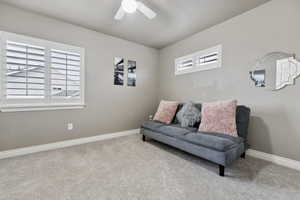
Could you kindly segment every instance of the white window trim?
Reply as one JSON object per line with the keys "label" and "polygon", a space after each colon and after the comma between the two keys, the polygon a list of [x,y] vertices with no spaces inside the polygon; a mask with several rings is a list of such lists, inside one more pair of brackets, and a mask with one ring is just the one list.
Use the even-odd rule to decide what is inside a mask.
{"label": "white window trim", "polygon": [[36,111],[55,110],[61,110],[78,109],[82,109],[86,107],[86,105],[82,104],[69,104],[70,103],[66,104],[27,104],[21,104],[10,106],[2,106],[1,108],[1,112],[15,112],[32,111]]}
{"label": "white window trim", "polygon": [[[180,75],[184,74],[197,72],[202,71],[209,70],[222,67],[222,45],[218,45],[204,50],[199,51],[189,55],[178,58],[175,59],[175,75]],[[205,55],[213,53],[214,52],[216,52],[218,55],[218,61],[214,63],[202,64],[204,65],[197,64],[197,60]],[[192,59],[193,61],[193,65],[191,68],[183,70],[180,70],[178,69],[180,64],[182,61]]]}
{"label": "white window trim", "polygon": [[[0,111],[3,112],[31,111],[46,110],[76,109],[81,109],[85,107],[85,49],[80,47],[50,41],[26,36],[8,32],[0,31]],[[7,40],[11,40],[16,42],[27,43],[33,43],[31,44],[42,46],[46,48],[45,54],[46,64],[46,70],[49,70],[50,49],[58,49],[64,51],[68,51],[80,54],[81,55],[80,76],[80,100],[70,99],[70,101],[66,102],[67,98],[51,98],[50,100],[50,95],[46,95],[43,103],[36,99],[30,100],[24,100],[24,104],[17,100],[16,101],[12,100],[9,101],[5,99],[3,93],[5,88],[3,83],[4,77],[3,69],[5,71],[5,49]],[[45,77],[45,83],[50,78],[45,76]],[[45,87],[48,87],[48,84],[45,84]]]}

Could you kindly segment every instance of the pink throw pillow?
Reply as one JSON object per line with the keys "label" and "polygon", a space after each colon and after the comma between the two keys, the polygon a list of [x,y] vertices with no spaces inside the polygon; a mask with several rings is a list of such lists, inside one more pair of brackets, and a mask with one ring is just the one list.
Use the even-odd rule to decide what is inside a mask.
{"label": "pink throw pillow", "polygon": [[159,121],[168,124],[170,124],[172,121],[176,112],[178,106],[178,102],[166,101],[162,100],[159,105],[158,109],[155,115],[153,120]]}
{"label": "pink throw pillow", "polygon": [[221,101],[209,103],[204,103],[202,107],[201,120],[201,125],[200,123],[199,131],[206,132],[214,132],[226,134],[237,137],[238,136],[237,132],[236,121],[236,114],[237,100],[230,100],[226,101]]}

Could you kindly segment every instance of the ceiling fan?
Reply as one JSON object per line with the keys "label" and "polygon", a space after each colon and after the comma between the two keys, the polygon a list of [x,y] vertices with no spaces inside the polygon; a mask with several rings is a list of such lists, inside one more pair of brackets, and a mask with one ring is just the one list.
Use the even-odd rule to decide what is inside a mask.
{"label": "ceiling fan", "polygon": [[116,14],[114,18],[116,19],[114,20],[120,20],[124,17],[126,13],[133,13],[137,11],[135,10],[138,10],[142,13],[148,18],[151,19],[155,18],[157,14],[154,11],[148,7],[143,3],[139,1],[133,0],[122,0],[121,5]]}

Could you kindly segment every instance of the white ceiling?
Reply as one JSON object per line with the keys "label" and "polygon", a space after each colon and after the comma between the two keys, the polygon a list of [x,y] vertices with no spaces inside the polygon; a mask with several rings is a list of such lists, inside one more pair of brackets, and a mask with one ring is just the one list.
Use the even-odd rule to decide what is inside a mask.
{"label": "white ceiling", "polygon": [[0,0],[1,2],[61,20],[111,35],[132,41],[156,48],[161,48],[180,40],[195,33],[215,25],[269,1],[270,0],[141,0],[158,14],[156,18],[152,20],[147,19],[145,16],[138,12],[131,14],[127,14],[123,20],[119,21],[114,21],[114,15],[120,6],[121,0]]}

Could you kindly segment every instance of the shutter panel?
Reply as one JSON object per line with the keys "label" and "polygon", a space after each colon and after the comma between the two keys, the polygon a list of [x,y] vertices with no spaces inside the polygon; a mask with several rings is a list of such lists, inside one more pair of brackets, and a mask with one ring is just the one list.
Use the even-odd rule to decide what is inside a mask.
{"label": "shutter panel", "polygon": [[80,76],[81,68],[80,70],[81,62],[81,58],[80,54],[52,49],[51,52],[51,94],[52,98],[58,97],[76,98],[80,98]]}
{"label": "shutter panel", "polygon": [[175,75],[179,75],[183,74],[190,73],[218,68],[222,66],[222,45],[217,45],[219,46],[212,47],[208,49],[202,50],[189,55],[185,56],[175,59]]}
{"label": "shutter panel", "polygon": [[176,65],[175,74],[179,73],[178,74],[185,71],[190,70],[194,67],[194,61],[193,56],[188,55],[190,56],[180,57],[182,58],[177,58],[175,61],[175,67]]}
{"label": "shutter panel", "polygon": [[7,39],[5,49],[5,85],[4,83],[5,90],[4,94],[7,99],[33,98],[45,98],[45,47],[35,46],[30,44],[20,43],[8,40]]}
{"label": "shutter panel", "polygon": [[193,67],[193,59],[187,59],[185,60],[184,60],[179,63],[178,70],[180,71],[181,70],[185,70]]}
{"label": "shutter panel", "polygon": [[204,56],[198,57],[197,60],[197,65],[204,65],[218,62],[219,57],[218,52],[215,52],[208,54]]}

